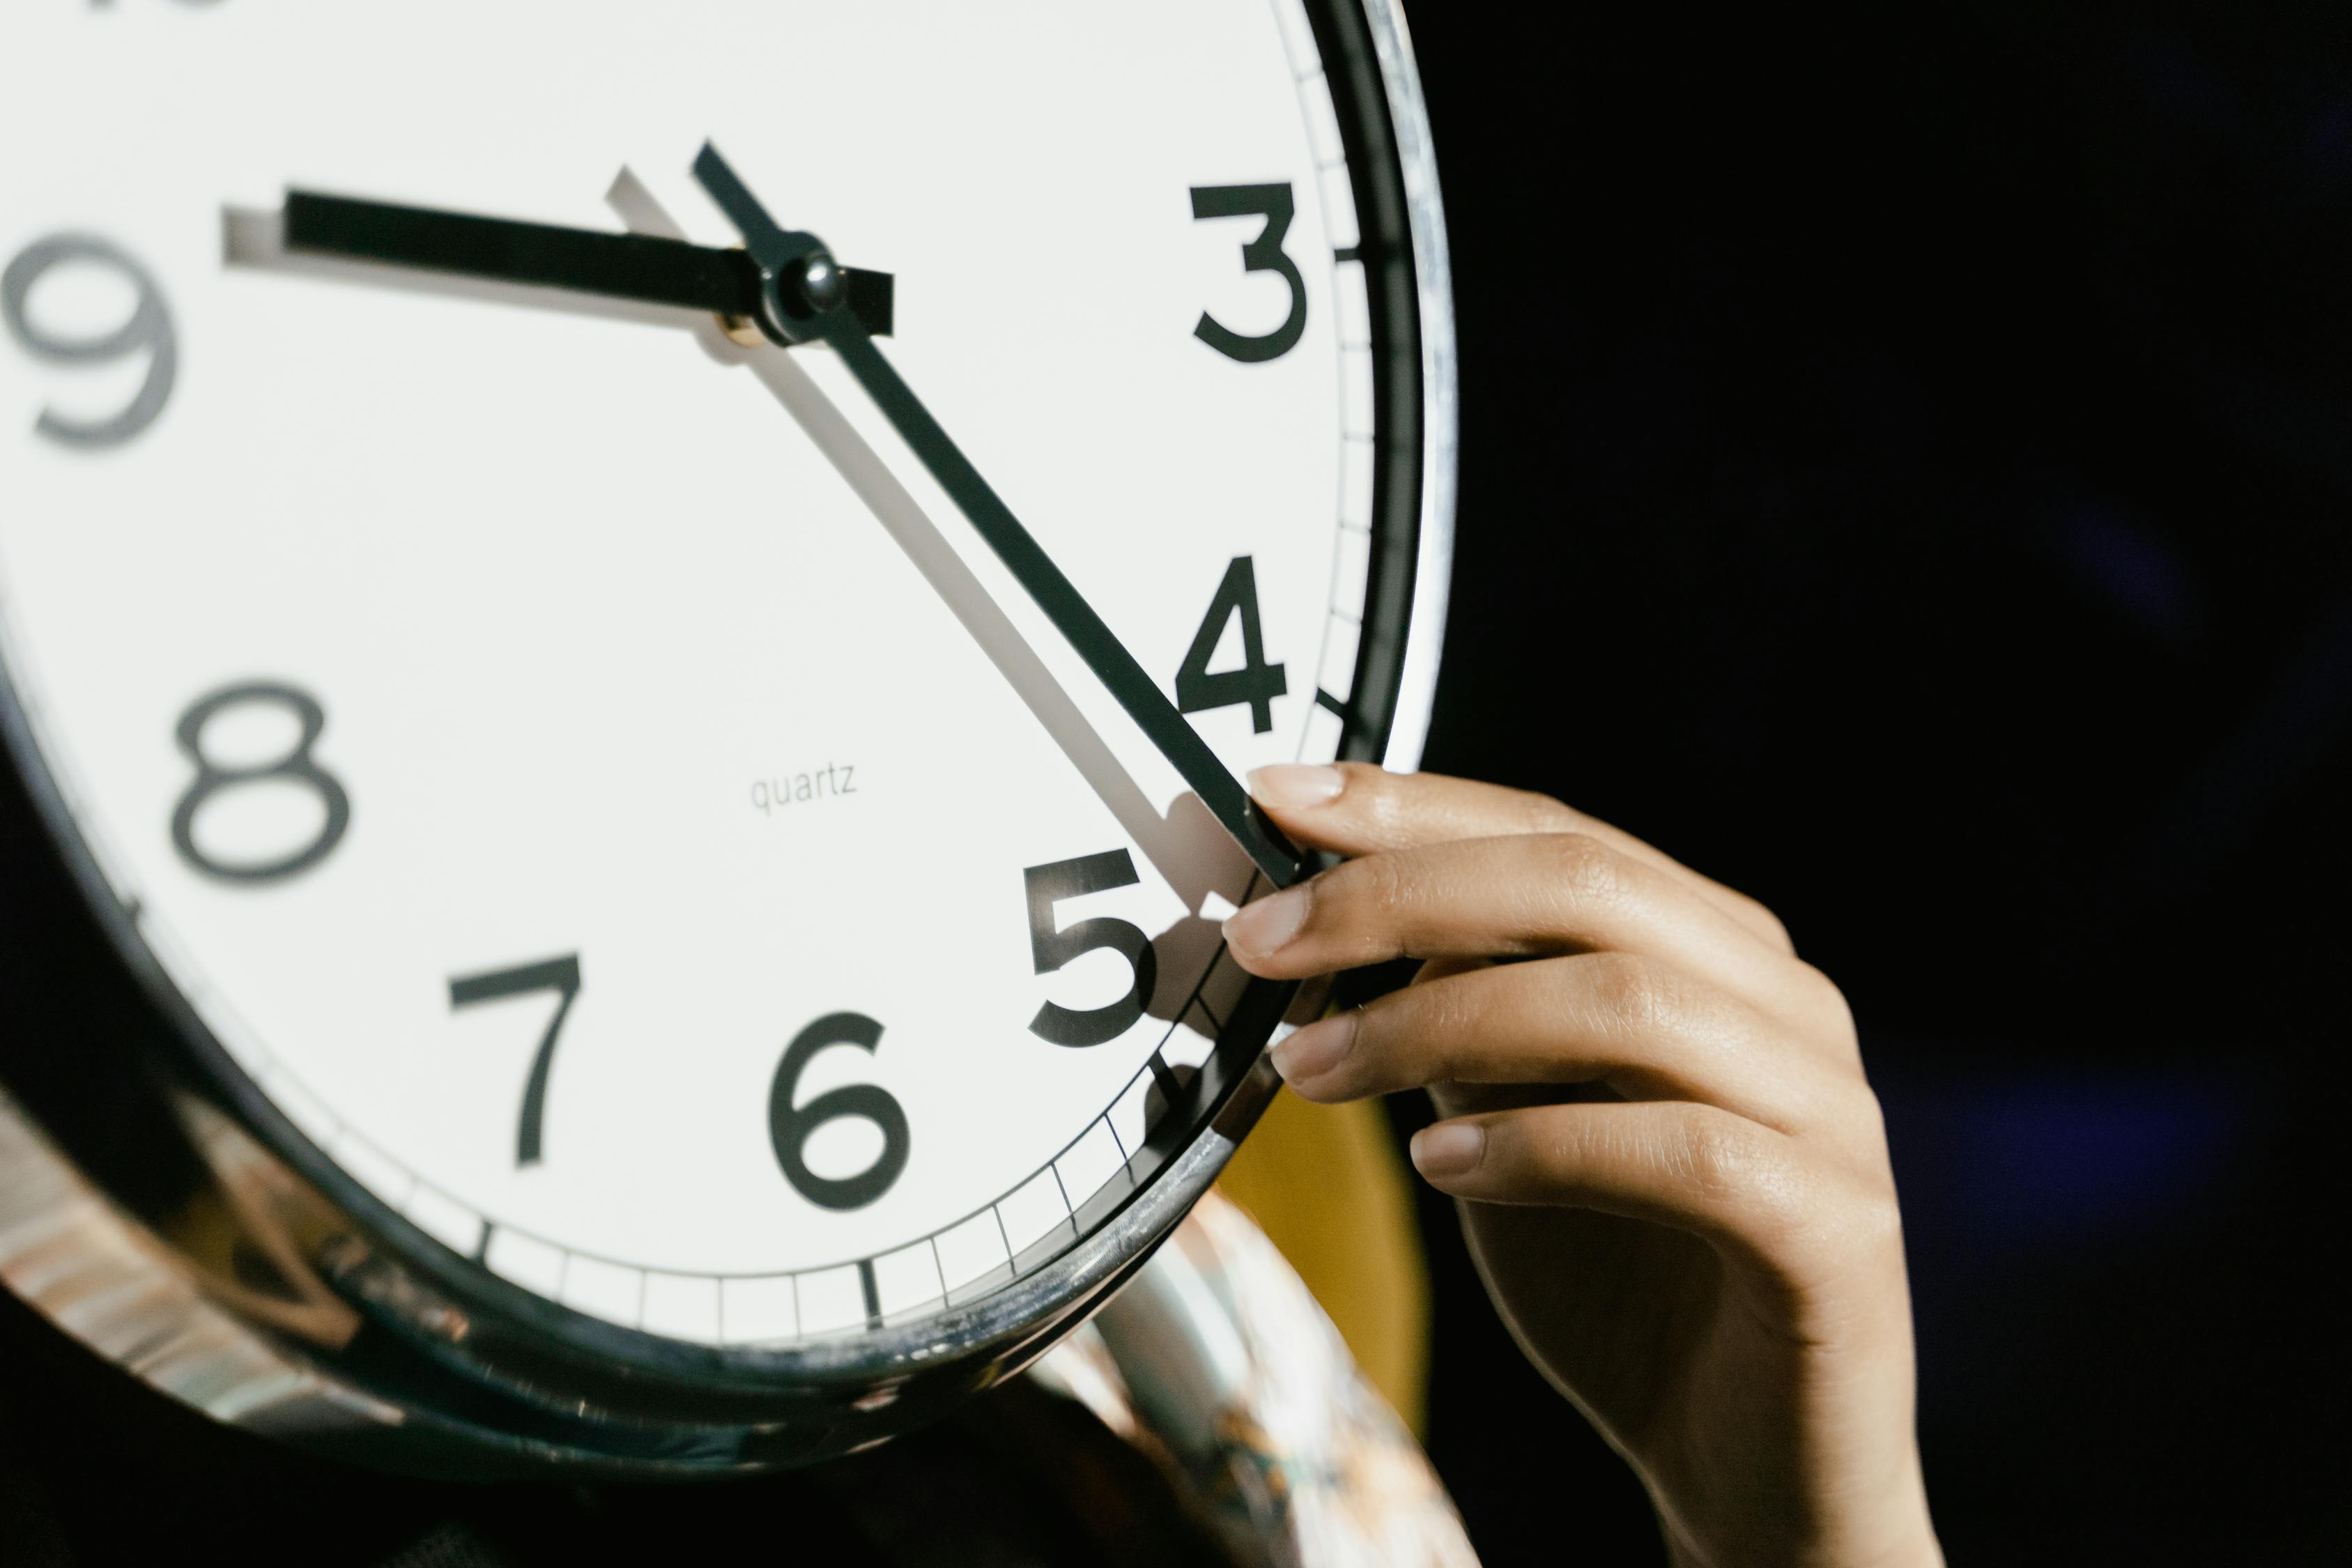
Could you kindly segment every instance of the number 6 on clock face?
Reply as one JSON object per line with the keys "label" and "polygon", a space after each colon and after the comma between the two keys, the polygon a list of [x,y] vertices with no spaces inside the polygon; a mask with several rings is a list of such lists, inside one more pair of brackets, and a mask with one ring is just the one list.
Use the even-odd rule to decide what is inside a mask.
{"label": "number 6 on clock face", "polygon": [[[909,1153],[909,1131],[905,1110],[888,1091],[871,1084],[848,1085],[818,1095],[803,1105],[795,1105],[801,1076],[820,1053],[838,1046],[875,1053],[882,1041],[883,1025],[863,1015],[845,1012],[825,1016],[806,1026],[791,1041],[776,1071],[771,1094],[770,1124],[775,1155],[793,1190],[827,1211],[848,1211],[866,1206],[887,1193],[906,1166]],[[816,1173],[807,1160],[807,1143],[824,1127],[845,1118],[864,1119],[882,1134],[882,1149],[863,1170],[848,1176],[828,1177]]]}

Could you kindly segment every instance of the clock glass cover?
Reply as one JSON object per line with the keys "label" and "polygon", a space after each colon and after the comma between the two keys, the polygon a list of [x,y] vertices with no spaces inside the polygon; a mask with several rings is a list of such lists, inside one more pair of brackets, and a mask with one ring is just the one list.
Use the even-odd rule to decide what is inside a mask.
{"label": "clock glass cover", "polygon": [[[1282,1008],[1222,953],[1217,921],[1267,883],[1230,820],[972,515],[971,494],[839,348],[652,297],[684,275],[759,280],[760,250],[712,169],[845,267],[857,334],[1221,769],[1417,752],[1444,566],[1424,354],[1431,332],[1389,89],[1364,12],[1295,0],[1202,0],[1181,6],[887,5],[41,0],[0,18],[16,83],[0,106],[0,721],[50,837],[218,1101],[450,1301],[608,1360],[719,1372],[933,1329],[1064,1264],[1169,1173],[1251,1064]],[[511,242],[520,226],[658,237],[638,279],[532,277]]]}

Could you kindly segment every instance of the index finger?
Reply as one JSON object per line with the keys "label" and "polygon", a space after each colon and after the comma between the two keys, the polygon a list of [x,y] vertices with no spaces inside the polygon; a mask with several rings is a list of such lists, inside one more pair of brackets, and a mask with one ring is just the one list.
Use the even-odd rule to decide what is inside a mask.
{"label": "index finger", "polygon": [[1599,839],[1621,854],[1670,874],[1778,951],[1794,952],[1783,924],[1760,902],[1694,870],[1630,834],[1539,794],[1438,774],[1389,773],[1370,763],[1344,763],[1332,765],[1276,764],[1255,769],[1248,776],[1249,792],[1287,834],[1304,846],[1352,856],[1458,840],[1528,834],[1580,833]]}

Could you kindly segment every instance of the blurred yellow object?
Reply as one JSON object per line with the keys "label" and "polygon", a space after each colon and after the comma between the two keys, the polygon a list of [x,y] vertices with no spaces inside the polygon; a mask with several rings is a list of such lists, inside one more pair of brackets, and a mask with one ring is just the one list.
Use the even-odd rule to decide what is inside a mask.
{"label": "blurred yellow object", "polygon": [[1277,1092],[1258,1125],[1240,1147],[1221,1178],[1220,1189],[1252,1216],[1296,1270],[1335,1324],[1367,1377],[1417,1435],[1423,1430],[1429,1348],[1428,1285],[1408,1173],[1393,1146],[1382,1106],[1376,1100],[1319,1106],[1285,1091]]}

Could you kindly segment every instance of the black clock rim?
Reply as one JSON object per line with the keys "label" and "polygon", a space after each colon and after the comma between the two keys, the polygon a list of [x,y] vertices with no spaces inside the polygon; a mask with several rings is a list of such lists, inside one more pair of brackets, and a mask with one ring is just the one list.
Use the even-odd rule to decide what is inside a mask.
{"label": "black clock rim", "polygon": [[[60,868],[72,879],[94,933],[134,976],[157,1027],[112,1046],[123,1053],[105,1069],[124,1090],[154,1098],[194,1090],[229,1114],[394,1256],[399,1278],[369,1293],[364,1272],[335,1283],[410,1353],[379,1343],[353,1365],[287,1345],[435,1424],[498,1447],[643,1467],[693,1469],[782,1462],[842,1451],[809,1427],[852,1427],[860,1440],[919,1424],[940,1400],[1011,1374],[1142,1262],[1209,1185],[1273,1089],[1261,1055],[1289,992],[1254,982],[1183,1109],[1161,1121],[1185,1129],[1156,1172],[1056,1256],[977,1300],[870,1330],[782,1347],[697,1346],[588,1317],[503,1279],[427,1236],[352,1178],[263,1094],[186,1002],[115,897],[50,774],[5,665],[0,662],[0,736],[16,764],[0,811],[27,804]],[[1422,573],[1431,486],[1451,476],[1432,474],[1424,331],[1437,334],[1450,363],[1451,319],[1431,319],[1414,242],[1416,224],[1441,225],[1434,189],[1409,192],[1390,94],[1401,89],[1420,110],[1409,58],[1385,69],[1369,12],[1384,19],[1392,49],[1404,47],[1392,0],[1304,0],[1339,119],[1355,200],[1371,326],[1375,451],[1373,538],[1352,694],[1341,711],[1343,760],[1382,760],[1402,700],[1428,704],[1428,690],[1406,691],[1408,639],[1432,624],[1415,614],[1419,589],[1444,590],[1443,555],[1430,584]],[[51,1094],[27,1097],[40,1125],[112,1194],[141,1185],[117,1152],[77,1131],[74,1109]],[[438,1297],[466,1311],[474,1327],[461,1346],[416,1328],[415,1304]],[[953,1368],[934,1397],[873,1405],[873,1391]],[[0,1085],[16,1087],[14,1050],[0,1048]]]}

